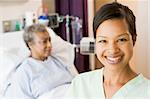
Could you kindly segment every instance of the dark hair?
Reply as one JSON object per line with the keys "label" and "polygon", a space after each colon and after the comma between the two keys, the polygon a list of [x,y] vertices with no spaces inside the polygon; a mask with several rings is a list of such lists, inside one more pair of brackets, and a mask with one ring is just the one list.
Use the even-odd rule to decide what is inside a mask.
{"label": "dark hair", "polygon": [[30,51],[30,49],[28,44],[33,42],[34,38],[34,34],[39,33],[40,31],[40,33],[44,32],[48,32],[46,28],[47,27],[41,24],[33,24],[33,25],[26,27],[24,30],[23,38],[26,44],[26,45],[29,49]]}
{"label": "dark hair", "polygon": [[133,13],[128,7],[123,5],[116,2],[112,2],[114,3],[107,4],[103,6],[97,11],[93,21],[93,25],[94,37],[96,37],[96,31],[100,24],[101,24],[105,21],[109,19],[125,19],[127,23],[129,31],[132,37],[133,42],[133,46],[135,44],[136,40],[136,35],[137,37],[136,30],[136,25],[135,23],[136,19]]}

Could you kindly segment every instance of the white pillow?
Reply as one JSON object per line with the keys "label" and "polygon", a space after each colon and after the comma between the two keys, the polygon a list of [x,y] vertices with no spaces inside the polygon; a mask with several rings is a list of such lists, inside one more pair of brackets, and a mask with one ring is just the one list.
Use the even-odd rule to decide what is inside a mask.
{"label": "white pillow", "polygon": [[9,53],[3,50],[3,51],[0,52],[0,93],[3,92],[4,88],[5,88],[4,84],[7,83],[4,81],[7,81],[8,77],[10,77],[13,72],[15,69],[21,62],[20,58],[16,55],[11,53]]}
{"label": "white pillow", "polygon": [[68,68],[73,75],[77,75],[78,73],[78,72],[74,65],[74,57],[75,59],[74,46],[70,43],[69,43],[61,38],[62,37],[57,36],[53,30],[49,28],[47,28],[48,31],[50,35],[52,44],[52,52],[51,54],[56,57],[59,57],[62,61],[63,62],[66,64],[67,64]]}
{"label": "white pillow", "polygon": [[55,35],[57,37],[53,38],[52,39],[52,50],[51,54],[54,56],[61,58],[62,61],[66,63],[67,63],[68,66],[72,66],[74,62],[74,56],[75,58],[74,51],[74,46],[66,41],[65,41],[61,38],[59,36]]}
{"label": "white pillow", "polygon": [[[15,32],[5,33],[0,35],[0,39],[1,43],[0,48],[1,48],[7,52],[15,54],[22,58],[22,59],[26,57],[30,54],[30,52],[26,46],[23,39],[22,34],[23,36],[23,31],[17,31],[19,32]],[[19,51],[22,50],[24,51]]]}

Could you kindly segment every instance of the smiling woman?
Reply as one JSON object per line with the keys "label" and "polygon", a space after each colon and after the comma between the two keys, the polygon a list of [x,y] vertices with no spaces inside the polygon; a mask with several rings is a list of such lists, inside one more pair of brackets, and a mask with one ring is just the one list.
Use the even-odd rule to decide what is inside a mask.
{"label": "smiling woman", "polygon": [[76,99],[77,97],[81,99],[93,99],[91,98],[98,99],[134,99],[132,98],[139,99],[148,99],[150,98],[150,94],[148,91],[150,87],[150,81],[143,76],[142,74],[138,74],[134,72],[131,68],[129,63],[133,54],[133,48],[135,44],[137,35],[136,32],[135,17],[133,13],[128,7],[123,5],[116,2],[112,2],[114,3],[107,4],[103,6],[99,9],[95,15],[93,23],[93,27],[94,35],[96,38],[96,54],[98,58],[98,60],[105,66],[101,69],[90,72],[84,73],[76,77],[72,82],[72,84],[67,94],[68,97],[71,97],[71,99]]}
{"label": "smiling woman", "polygon": [[[128,65],[128,62],[131,58],[133,54],[133,46],[132,37],[128,30],[127,23],[122,19],[111,19],[113,20],[108,20],[103,22],[97,29],[96,34],[96,53],[98,58],[102,63],[105,67],[106,68],[114,69],[112,67],[116,68],[120,68],[125,66]],[[110,64],[110,68],[109,66]]]}
{"label": "smiling woman", "polygon": [[[118,2],[127,6],[132,10],[136,17],[136,25],[138,36],[136,43],[134,47],[134,53],[132,58],[130,62],[132,66],[133,67],[131,67],[134,71],[139,73],[140,72],[146,77],[150,79],[150,61],[147,60],[150,60],[150,57],[148,53],[150,53],[150,43],[148,43],[150,37],[149,32],[149,27],[148,29],[150,21],[148,21],[150,13],[150,11],[148,10],[150,3],[149,3],[150,1],[148,0],[117,0],[117,2]],[[94,0],[95,2],[95,11],[99,11],[97,10],[103,5],[109,2],[115,1],[116,0]],[[96,68],[100,68],[102,66],[96,64]]]}

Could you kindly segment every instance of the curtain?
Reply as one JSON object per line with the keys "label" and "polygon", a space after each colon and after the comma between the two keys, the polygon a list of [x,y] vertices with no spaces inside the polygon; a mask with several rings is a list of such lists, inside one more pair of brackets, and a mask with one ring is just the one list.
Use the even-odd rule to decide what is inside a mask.
{"label": "curtain", "polygon": [[[80,18],[81,20],[82,18],[82,28],[81,32],[84,37],[88,36],[88,23],[87,14],[88,16],[87,9],[87,0],[55,0],[56,13],[60,14],[58,15],[63,15],[63,16],[67,15],[72,16],[76,16]],[[75,65],[79,72],[84,72],[89,70],[89,59],[88,55],[82,55],[78,52],[76,52],[75,59]],[[66,23],[65,21],[59,24],[59,28],[56,28],[55,31],[60,36],[65,40],[67,40],[66,35],[67,37],[65,25]],[[72,35],[71,20],[68,22],[70,22],[69,27],[70,41],[72,44],[73,40]],[[81,39],[81,35],[76,35],[77,40],[78,39]],[[79,41],[75,42],[78,43],[79,43]]]}

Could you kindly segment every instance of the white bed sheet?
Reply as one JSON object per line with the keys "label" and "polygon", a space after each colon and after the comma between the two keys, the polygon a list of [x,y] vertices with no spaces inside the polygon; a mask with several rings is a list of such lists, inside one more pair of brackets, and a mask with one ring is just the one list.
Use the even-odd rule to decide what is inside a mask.
{"label": "white bed sheet", "polygon": [[51,91],[46,93],[45,93],[38,98],[39,99],[66,99],[64,98],[67,91],[70,85],[71,84],[64,84],[66,85],[62,85],[55,88]]}

